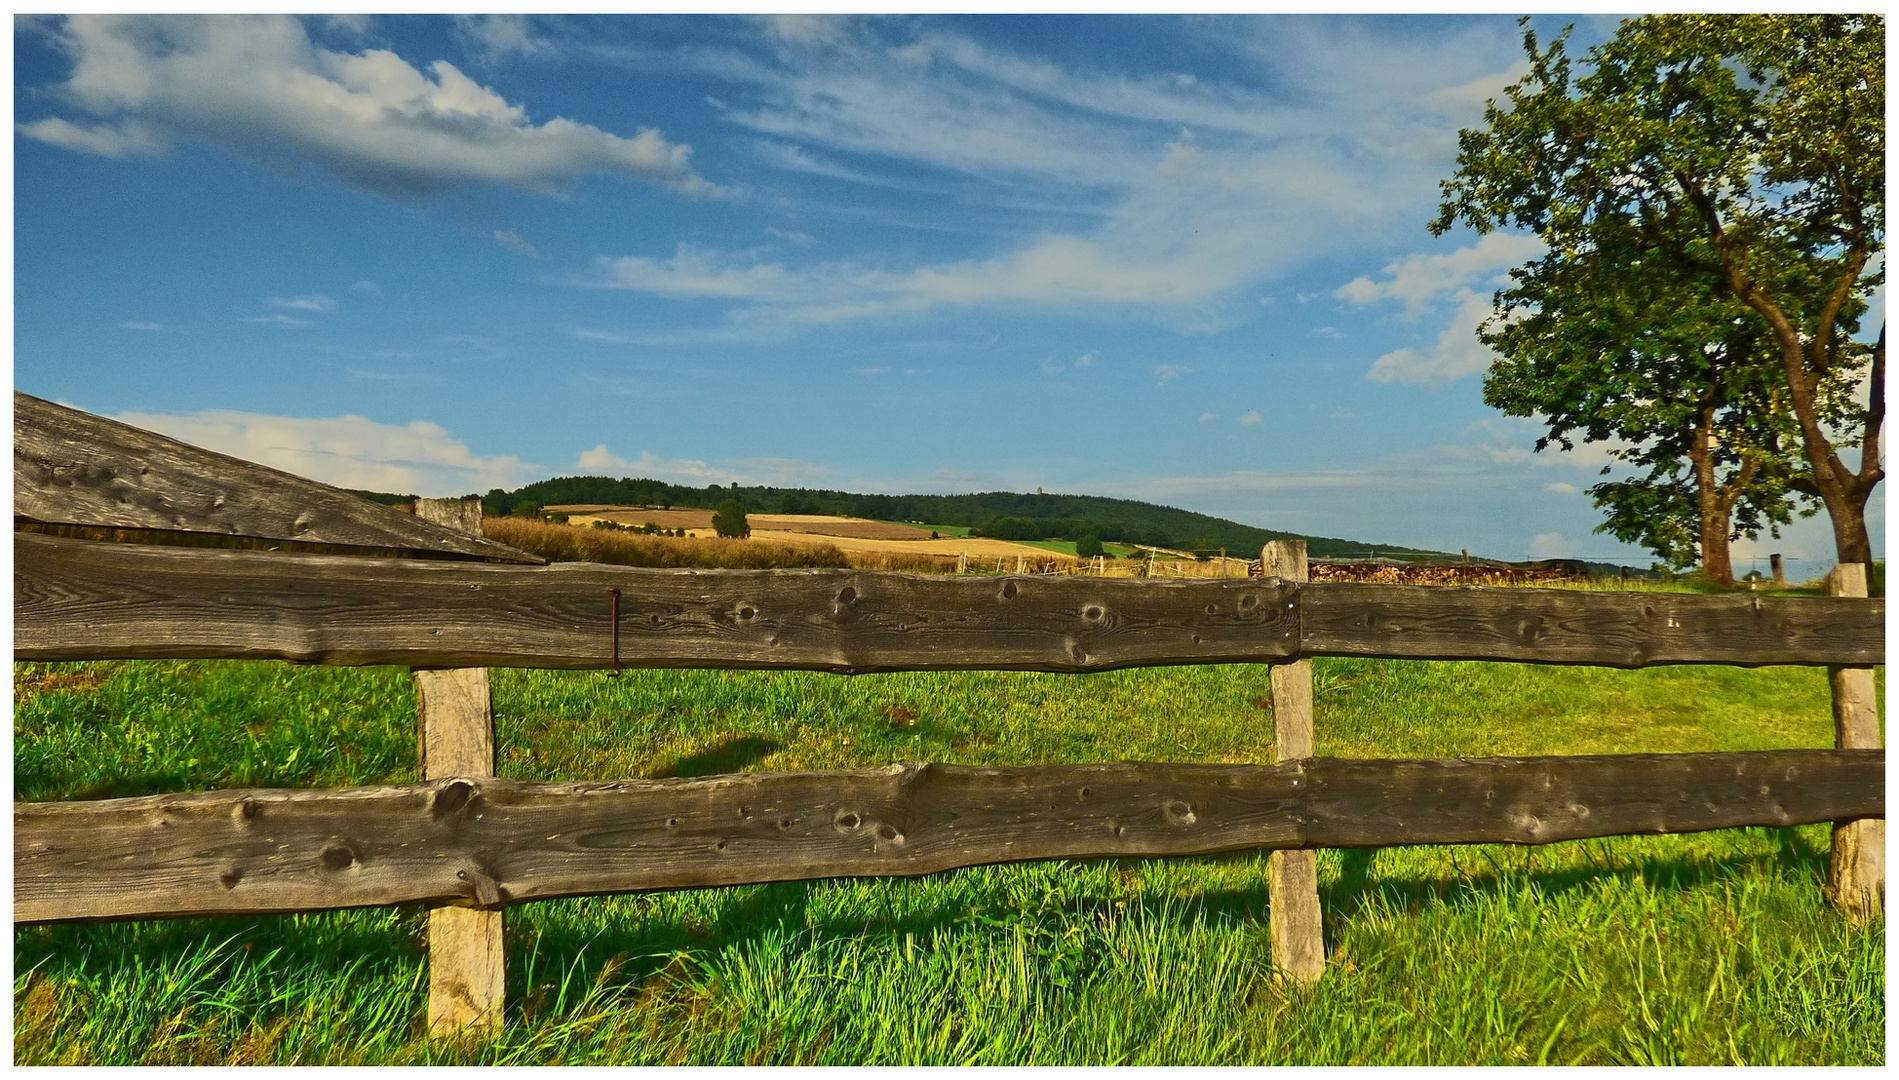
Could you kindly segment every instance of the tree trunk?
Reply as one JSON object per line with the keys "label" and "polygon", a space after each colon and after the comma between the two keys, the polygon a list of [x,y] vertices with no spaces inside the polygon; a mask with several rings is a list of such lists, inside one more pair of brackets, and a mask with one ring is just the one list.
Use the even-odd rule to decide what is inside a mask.
{"label": "tree trunk", "polygon": [[1702,578],[1714,584],[1728,587],[1734,583],[1729,543],[1732,499],[1721,487],[1715,476],[1712,433],[1714,405],[1704,402],[1700,407],[1689,453],[1696,479]]}
{"label": "tree trunk", "polygon": [[1866,260],[1862,256],[1848,268],[1811,341],[1807,342],[1782,309],[1742,271],[1731,265],[1726,270],[1730,290],[1765,319],[1781,346],[1788,388],[1817,492],[1825,506],[1834,530],[1839,563],[1871,563],[1871,549],[1863,513],[1870,493],[1884,475],[1877,462],[1879,428],[1883,421],[1884,328],[1874,353],[1872,378],[1874,399],[1864,424],[1861,473],[1850,473],[1821,428],[1816,391],[1821,377],[1832,363],[1832,320],[1847,281],[1856,280]]}

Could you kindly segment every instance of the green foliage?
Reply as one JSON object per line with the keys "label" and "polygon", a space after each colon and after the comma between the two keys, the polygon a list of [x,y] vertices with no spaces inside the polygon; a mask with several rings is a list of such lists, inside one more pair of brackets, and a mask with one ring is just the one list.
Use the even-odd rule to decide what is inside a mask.
{"label": "green foliage", "polygon": [[[1853,930],[1824,902],[1827,826],[1512,845],[1319,853],[1329,972],[1313,991],[1287,994],[1270,980],[1268,858],[1254,853],[1201,859],[1064,861],[976,868],[922,878],[794,883],[540,902],[509,909],[506,1027],[492,1043],[462,1047],[422,1038],[427,992],[424,915],[418,906],[308,915],[16,928],[13,1050],[17,1064],[1242,1064],[1711,1063],[1876,1064],[1884,1061],[1884,923]],[[527,781],[875,766],[902,759],[1000,765],[1117,760],[1264,761],[1273,753],[1265,669],[1241,665],[1062,675],[974,672],[855,676],[765,671],[494,672],[499,773]],[[414,779],[414,702],[406,671],[204,661],[15,665],[16,795],[31,800],[227,787],[401,783]],[[1640,670],[1316,658],[1317,750],[1333,756],[1469,756],[1776,748],[1832,744],[1826,677],[1821,669],[1676,667]]]}
{"label": "green foliage", "polygon": [[[1883,282],[1884,205],[1884,22],[1878,15],[1666,15],[1626,20],[1611,41],[1590,51],[1587,73],[1573,74],[1563,35],[1543,48],[1525,31],[1530,71],[1487,108],[1484,128],[1461,131],[1457,174],[1445,183],[1435,234],[1463,222],[1482,232],[1511,227],[1531,230],[1548,244],[1545,257],[1514,272],[1515,287],[1499,295],[1489,338],[1515,348],[1513,362],[1573,362],[1585,390],[1591,370],[1613,399],[1592,403],[1575,388],[1558,395],[1574,428],[1615,432],[1648,392],[1663,410],[1711,401],[1739,442],[1728,455],[1733,480],[1754,460],[1758,473],[1737,486],[1766,522],[1780,521],[1775,505],[1801,477],[1783,475],[1791,445],[1777,441],[1787,426],[1797,429],[1811,493],[1825,501],[1843,561],[1867,561],[1864,503],[1881,476],[1876,444],[1883,417],[1883,349],[1853,339],[1867,299]],[[1647,489],[1629,492],[1650,513],[1679,513],[1664,452],[1655,449]],[[1496,395],[1504,407],[1534,410],[1543,391],[1516,392],[1507,377]],[[1852,399],[1870,365],[1873,391],[1869,408]],[[1861,445],[1861,469],[1847,469],[1835,450]],[[1720,349],[1719,373],[1695,349],[1698,341]],[[1653,544],[1678,562],[1679,540],[1658,535]],[[1512,337],[1511,317],[1540,321]],[[1613,507],[1621,493],[1606,487],[1597,493]],[[1640,529],[1637,510],[1617,527]]]}
{"label": "green foliage", "polygon": [[728,499],[719,503],[712,517],[712,524],[717,536],[731,538],[748,538],[751,532],[746,507],[736,500]]}
{"label": "green foliage", "polygon": [[1102,555],[1104,550],[1101,537],[1092,533],[1081,537],[1076,542],[1076,554],[1083,558],[1092,558]]}

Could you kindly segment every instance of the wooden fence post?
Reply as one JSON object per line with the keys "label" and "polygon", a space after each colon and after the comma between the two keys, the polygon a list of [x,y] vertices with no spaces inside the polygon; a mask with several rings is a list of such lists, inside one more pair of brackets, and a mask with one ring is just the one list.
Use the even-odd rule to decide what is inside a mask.
{"label": "wooden fence post", "polygon": [[[429,1027],[430,1036],[448,1036],[471,1030],[496,1031],[502,1024],[505,989],[502,912],[455,906],[432,906],[428,911]],[[423,779],[494,776],[495,756],[489,668],[421,669],[413,671],[418,707],[420,765]],[[415,508],[419,519],[481,536],[482,507],[479,500],[419,499]]]}
{"label": "wooden fence post", "polygon": [[[1325,958],[1316,875],[1316,852],[1308,850],[1280,850],[1270,854],[1269,870],[1271,946],[1274,966],[1297,985],[1310,986],[1323,975]],[[1313,701],[1311,661],[1303,658],[1293,663],[1273,665],[1270,670],[1275,730],[1275,763],[1313,757]],[[1261,556],[1264,576],[1303,583],[1308,580],[1306,541],[1302,540],[1276,540],[1266,544]]]}
{"label": "wooden fence post", "polygon": [[[1829,871],[1831,897],[1855,924],[1867,921],[1883,908],[1885,820],[1878,817],[1834,823]],[[1872,668],[1829,666],[1838,749],[1877,749],[1882,744]],[[1868,596],[1867,565],[1854,563],[1837,565],[1827,578],[1828,596],[1863,597]]]}

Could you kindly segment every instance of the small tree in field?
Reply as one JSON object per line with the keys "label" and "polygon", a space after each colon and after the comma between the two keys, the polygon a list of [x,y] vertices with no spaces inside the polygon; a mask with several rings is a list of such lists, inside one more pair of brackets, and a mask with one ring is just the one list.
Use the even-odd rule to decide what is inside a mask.
{"label": "small tree in field", "polygon": [[712,520],[712,526],[718,536],[734,538],[748,538],[751,532],[748,521],[746,508],[736,500],[727,499],[721,502],[715,510]]}
{"label": "small tree in field", "polygon": [[1100,538],[1092,533],[1079,538],[1076,543],[1076,549],[1078,557],[1091,558],[1102,555],[1104,550]]}

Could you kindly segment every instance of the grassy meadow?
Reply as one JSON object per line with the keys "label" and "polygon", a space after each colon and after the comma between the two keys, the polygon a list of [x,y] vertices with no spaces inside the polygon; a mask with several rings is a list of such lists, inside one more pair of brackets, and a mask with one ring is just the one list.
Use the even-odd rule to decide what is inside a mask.
{"label": "grassy meadow", "polygon": [[[1555,844],[1320,853],[1330,968],[1314,990],[1284,991],[1270,978],[1265,855],[1008,865],[907,880],[802,883],[542,902],[509,910],[507,1027],[486,1046],[426,1041],[423,911],[412,907],[291,916],[17,928],[14,948],[16,1063],[1569,1063],[1881,1063],[1884,1043],[1884,924],[1853,930],[1823,902],[1826,826]],[[586,673],[496,670],[494,687],[501,775],[523,779],[567,779],[866,766],[908,758],[999,765],[1106,760],[1270,761],[1271,719],[1263,667],[1170,668],[1073,676],[989,672],[886,675],[697,671]],[[414,699],[406,670],[206,661],[15,665],[15,786],[20,800],[89,798],[241,786],[309,787],[409,781],[415,774]],[[1760,749],[1832,745],[1825,674],[1811,669],[1658,668],[1636,672],[1491,664],[1316,660],[1318,753],[1368,757]]]}

